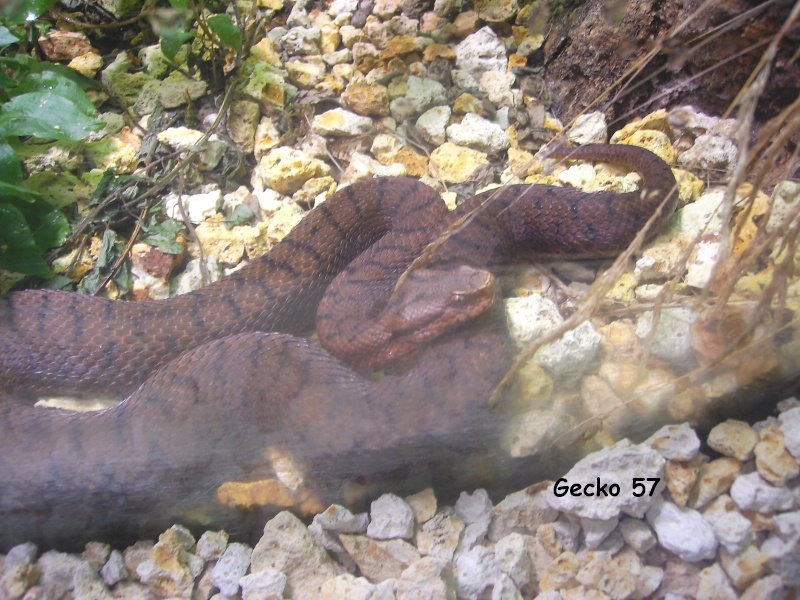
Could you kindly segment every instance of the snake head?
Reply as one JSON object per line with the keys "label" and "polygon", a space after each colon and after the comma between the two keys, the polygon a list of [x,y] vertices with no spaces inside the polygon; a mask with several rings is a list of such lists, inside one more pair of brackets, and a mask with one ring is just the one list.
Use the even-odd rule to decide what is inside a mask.
{"label": "snake head", "polygon": [[[490,271],[463,265],[447,269],[418,268],[408,273],[400,283],[384,309],[382,318],[392,337],[392,343],[399,350],[406,352],[456,329],[460,325],[472,320],[491,306],[495,296],[495,278]],[[395,350],[394,355],[401,353]]]}

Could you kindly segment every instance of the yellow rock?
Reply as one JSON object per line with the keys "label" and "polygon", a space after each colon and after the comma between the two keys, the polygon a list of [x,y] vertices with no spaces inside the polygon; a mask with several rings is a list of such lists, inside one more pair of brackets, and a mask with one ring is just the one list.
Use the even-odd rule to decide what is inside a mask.
{"label": "yellow rock", "polygon": [[488,156],[484,153],[448,142],[432,151],[429,167],[432,176],[449,183],[464,183],[476,179],[481,170],[489,168]]}
{"label": "yellow rock", "polygon": [[613,134],[611,138],[611,143],[625,143],[634,133],[647,130],[660,132],[666,135],[671,139],[674,135],[671,127],[668,122],[668,113],[665,109],[661,109],[627,125]]}
{"label": "yellow rock", "polygon": [[646,129],[642,129],[634,132],[620,143],[628,145],[633,145],[642,147],[651,151],[657,155],[669,165],[675,164],[677,157],[677,153],[673,147],[667,134],[660,131]]}

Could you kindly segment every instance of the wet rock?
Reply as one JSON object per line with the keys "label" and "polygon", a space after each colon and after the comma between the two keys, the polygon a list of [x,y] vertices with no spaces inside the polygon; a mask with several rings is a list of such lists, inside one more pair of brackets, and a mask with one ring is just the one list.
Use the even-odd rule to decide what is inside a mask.
{"label": "wet rock", "polygon": [[413,536],[415,520],[413,511],[409,505],[401,498],[392,494],[384,494],[371,504],[370,522],[367,529],[367,534],[372,538],[382,540],[400,538],[409,539]]}
{"label": "wet rock", "polygon": [[712,528],[699,513],[691,509],[678,507],[674,504],[659,499],[646,513],[647,520],[653,528],[661,545],[688,562],[696,562],[714,557],[717,547],[717,542]]}

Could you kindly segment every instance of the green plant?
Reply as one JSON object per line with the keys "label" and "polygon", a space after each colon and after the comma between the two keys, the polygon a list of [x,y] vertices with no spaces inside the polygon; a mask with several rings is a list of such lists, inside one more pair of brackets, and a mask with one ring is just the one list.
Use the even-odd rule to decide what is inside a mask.
{"label": "green plant", "polygon": [[69,224],[61,212],[25,186],[21,161],[16,150],[22,138],[33,137],[46,140],[79,141],[102,126],[94,117],[96,110],[85,92],[93,83],[67,67],[37,60],[25,53],[42,28],[39,18],[56,0],[16,0],[9,3],[0,17],[0,268],[29,275],[47,276],[52,272],[42,256],[48,249],[60,245],[69,233]]}

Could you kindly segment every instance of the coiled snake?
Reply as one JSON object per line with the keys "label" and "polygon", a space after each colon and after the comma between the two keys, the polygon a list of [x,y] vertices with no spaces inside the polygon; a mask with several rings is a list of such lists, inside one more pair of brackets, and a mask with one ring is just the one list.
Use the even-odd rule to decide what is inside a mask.
{"label": "coiled snake", "polygon": [[[279,245],[235,274],[198,291],[164,301],[116,302],[69,293],[36,290],[14,293],[0,303],[0,379],[5,396],[0,401],[0,550],[24,540],[66,544],[111,536],[123,538],[155,532],[177,521],[232,526],[241,515],[218,501],[222,484],[274,476],[276,449],[294,457],[324,501],[339,499],[345,481],[432,457],[441,446],[461,449],[486,443],[493,430],[487,400],[514,357],[491,271],[509,263],[556,255],[575,258],[613,255],[624,249],[662,203],[653,233],[673,210],[675,201],[663,202],[676,185],[670,168],[651,152],[631,146],[588,146],[570,151],[573,158],[623,163],[643,176],[642,193],[585,192],[546,186],[511,186],[478,195],[449,214],[435,191],[410,178],[378,178],[359,182],[340,191],[312,211]],[[92,414],[36,409],[23,401],[30,394],[115,394],[126,399],[118,406]],[[344,358],[336,358],[299,334],[314,328],[314,315],[322,343]],[[397,279],[445,229],[449,234],[419,260],[396,288]],[[364,373],[400,358],[400,364],[378,379]]]}

